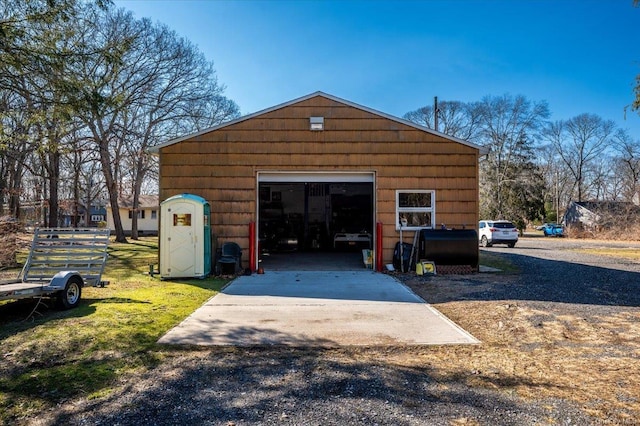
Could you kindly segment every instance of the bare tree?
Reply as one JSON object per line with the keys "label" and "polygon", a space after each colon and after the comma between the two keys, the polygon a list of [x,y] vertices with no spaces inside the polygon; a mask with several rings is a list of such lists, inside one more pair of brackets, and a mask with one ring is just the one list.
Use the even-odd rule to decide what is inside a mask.
{"label": "bare tree", "polygon": [[495,97],[486,96],[480,102],[466,103],[455,101],[439,102],[437,113],[432,106],[426,106],[405,114],[403,118],[430,128],[434,128],[436,113],[442,133],[489,147],[489,154],[482,160],[480,171],[481,211],[482,215],[498,218],[505,217],[521,222],[543,214],[545,184],[542,171],[533,160],[533,148],[539,138],[540,129],[550,114],[546,102],[533,103],[522,96],[503,95]]}
{"label": "bare tree", "polygon": [[616,164],[617,175],[621,177],[621,193],[625,201],[631,202],[640,195],[640,140],[636,139],[634,140],[626,130],[618,130],[615,134],[613,140],[614,149],[618,154],[616,158],[617,166]]}
{"label": "bare tree", "polygon": [[[74,227],[80,226],[80,222],[84,222],[84,226],[89,226],[91,207],[99,200],[103,198],[104,184],[97,157],[97,153],[93,148],[85,128],[78,126],[68,136],[68,147],[62,159],[62,170],[61,179],[68,183],[63,187],[64,191],[63,197],[71,200],[73,211],[71,223]],[[84,206],[84,211],[82,216],[80,210],[80,206]]]}
{"label": "bare tree", "polygon": [[[61,0],[57,1],[39,0],[26,1],[14,0],[5,0],[0,6],[0,90],[14,94],[14,102],[10,109],[22,108],[26,116],[10,132],[23,134],[23,139],[40,158],[40,169],[48,183],[47,190],[49,216],[46,220],[51,227],[58,224],[58,200],[60,161],[63,151],[62,143],[71,121],[71,112],[68,94],[69,82],[67,77],[72,74],[69,68],[75,56],[86,54],[77,42],[74,26],[84,3],[78,0]],[[98,0],[94,3],[103,8],[107,1]],[[26,167],[27,158],[21,158],[21,166]],[[6,109],[0,112],[6,118]]]}
{"label": "bare tree", "polygon": [[560,221],[560,212],[569,203],[571,196],[569,189],[572,179],[561,161],[558,157],[553,146],[549,145],[545,145],[540,147],[537,151],[537,162],[541,168],[545,183],[543,186],[545,204],[548,206],[545,210],[545,221]]}
{"label": "bare tree", "polygon": [[[22,193],[21,189],[27,160],[35,148],[30,132],[29,120],[31,115],[26,109],[24,99],[12,91],[6,90],[0,90],[0,216],[7,214],[16,218],[20,218],[20,200]],[[4,211],[4,204],[8,205],[8,211]]]}
{"label": "bare tree", "polygon": [[144,74],[137,75],[137,70],[145,63],[144,59],[128,57],[138,34],[141,30],[137,25],[131,14],[121,11],[102,13],[97,9],[87,8],[85,12],[85,19],[79,22],[82,42],[94,51],[104,53],[79,58],[74,66],[76,73],[74,106],[78,117],[88,129],[91,140],[96,149],[104,177],[115,226],[116,241],[126,242],[119,210],[119,183],[114,172],[114,160],[113,140],[120,116],[144,88]]}
{"label": "bare tree", "polygon": [[[520,95],[516,96],[504,95],[495,97],[487,96],[479,103],[482,124],[481,141],[489,150],[486,160],[481,163],[481,194],[485,204],[481,206],[481,211],[489,217],[502,218],[509,215],[511,219],[530,220],[544,212],[543,189],[544,181],[540,172],[533,161],[533,148],[539,138],[539,134],[550,113],[546,102],[532,102]],[[521,194],[514,198],[513,193]]]}
{"label": "bare tree", "polygon": [[[59,224],[58,199],[61,194],[72,200],[73,224],[77,225],[78,207],[82,197],[88,212],[103,180],[113,214],[116,240],[125,241],[118,201],[122,196],[133,197],[135,210],[146,178],[155,174],[156,159],[147,153],[147,148],[165,139],[213,125],[238,116],[238,105],[223,96],[224,87],[218,84],[213,67],[195,47],[164,26],[152,24],[148,19],[136,20],[130,13],[112,8],[109,0],[84,1],[80,0],[5,0],[0,7],[0,209],[7,198],[11,212],[19,215],[24,173],[36,187],[28,196],[35,201],[47,198],[48,216],[46,220],[51,226]],[[99,164],[103,178],[97,180],[93,174],[94,164]]]}
{"label": "bare tree", "polygon": [[615,129],[615,123],[610,120],[605,120],[594,114],[584,113],[566,121],[561,120],[550,124],[545,131],[546,138],[554,147],[564,165],[570,172],[573,178],[572,186],[572,196],[576,197],[577,201],[583,201],[588,189],[593,182],[587,179],[593,162],[599,159],[606,149],[610,147]]}
{"label": "bare tree", "polygon": [[585,196],[590,199],[595,200],[617,201],[621,198],[617,188],[619,183],[614,174],[615,162],[612,156],[605,152],[600,155],[599,161],[594,161],[586,170],[585,174],[588,178],[590,184],[586,191]]}
{"label": "bare tree", "polygon": [[[110,10],[105,13],[98,9],[88,8],[83,30],[83,41],[96,51],[104,54],[82,57],[77,64],[76,103],[78,116],[88,129],[98,153],[112,211],[117,242],[126,240],[119,211],[119,199],[123,194],[133,198],[133,234],[136,238],[138,199],[143,182],[154,163],[146,149],[150,146],[156,144],[171,134],[171,130],[179,127],[180,122],[190,120],[201,111],[211,111],[218,101],[227,99],[222,96],[223,87],[218,85],[212,66],[194,46],[163,25],[154,25],[149,19],[135,20],[131,13],[121,10]],[[232,102],[228,112],[237,114],[237,109]]]}
{"label": "bare tree", "polygon": [[[478,140],[481,129],[481,112],[477,103],[465,103],[457,101],[443,101],[438,104],[438,130],[447,135],[474,142]],[[402,118],[435,130],[435,115],[433,106],[425,106],[407,113]]]}
{"label": "bare tree", "polygon": [[[117,136],[124,141],[127,170],[130,177],[133,203],[132,228],[132,238],[137,239],[137,225],[139,202],[142,187],[145,179],[157,165],[156,158],[148,153],[148,148],[173,135],[173,129],[183,128],[180,123],[187,121],[198,125],[204,121],[210,126],[226,119],[235,118],[239,113],[236,105],[222,96],[224,87],[218,85],[212,65],[189,41],[177,37],[175,33],[163,25],[153,26],[144,20],[145,29],[142,34],[144,50],[140,52],[149,62],[148,86],[138,99],[134,100],[121,117]],[[191,127],[188,131],[194,131],[196,127]]]}

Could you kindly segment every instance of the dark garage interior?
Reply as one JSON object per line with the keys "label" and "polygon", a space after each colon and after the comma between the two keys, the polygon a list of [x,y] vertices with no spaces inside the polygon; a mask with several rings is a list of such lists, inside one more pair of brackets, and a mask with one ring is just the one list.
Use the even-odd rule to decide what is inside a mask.
{"label": "dark garage interior", "polygon": [[326,253],[352,251],[360,253],[361,249],[373,248],[373,183],[336,183],[316,182],[268,183],[262,182],[259,186],[259,220],[258,229],[261,254],[292,253],[310,253],[317,252]]}

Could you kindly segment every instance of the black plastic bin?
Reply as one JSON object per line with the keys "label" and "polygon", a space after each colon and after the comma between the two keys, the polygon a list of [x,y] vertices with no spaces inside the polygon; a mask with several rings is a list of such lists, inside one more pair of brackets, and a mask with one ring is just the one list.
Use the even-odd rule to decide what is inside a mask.
{"label": "black plastic bin", "polygon": [[420,259],[433,261],[437,265],[468,265],[477,271],[479,262],[479,248],[478,235],[475,229],[455,229],[451,230],[431,229],[424,229],[420,231],[419,240],[419,247],[418,254]]}

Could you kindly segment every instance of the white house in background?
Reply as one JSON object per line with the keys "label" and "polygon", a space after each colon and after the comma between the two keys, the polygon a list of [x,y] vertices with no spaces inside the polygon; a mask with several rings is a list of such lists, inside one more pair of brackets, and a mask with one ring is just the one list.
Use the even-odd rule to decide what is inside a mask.
{"label": "white house in background", "polygon": [[[139,207],[137,212],[138,220],[138,229],[139,235],[158,235],[159,223],[159,199],[158,195],[141,195],[139,198]],[[132,197],[119,199],[119,205],[120,215],[125,235],[131,235],[132,219],[134,213],[132,205]],[[111,206],[107,206],[107,223],[110,230],[115,232],[115,228]]]}
{"label": "white house in background", "polygon": [[631,224],[637,224],[640,220],[640,207],[634,203],[630,202],[614,201],[589,201],[579,202],[571,201],[568,206],[561,223],[568,227],[579,227],[586,230],[609,229],[623,229]]}

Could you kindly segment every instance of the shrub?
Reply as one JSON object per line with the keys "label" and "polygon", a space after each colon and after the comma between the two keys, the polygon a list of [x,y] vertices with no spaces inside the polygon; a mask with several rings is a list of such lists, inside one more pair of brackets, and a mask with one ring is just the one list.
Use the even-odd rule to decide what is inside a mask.
{"label": "shrub", "polygon": [[6,217],[0,217],[0,270],[17,266],[18,265],[16,257],[18,252],[24,247],[22,235],[24,235],[24,226],[13,218],[5,216]]}

